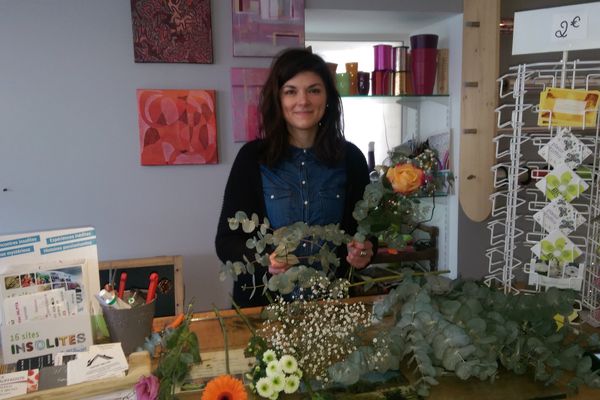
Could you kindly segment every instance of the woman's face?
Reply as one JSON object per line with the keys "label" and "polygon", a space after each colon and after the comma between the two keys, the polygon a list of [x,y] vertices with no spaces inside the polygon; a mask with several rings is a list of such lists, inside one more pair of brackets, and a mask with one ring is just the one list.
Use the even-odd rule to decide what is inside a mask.
{"label": "woman's face", "polygon": [[299,138],[299,135],[308,136],[313,139],[317,131],[319,122],[322,118],[325,112],[327,100],[327,96],[325,86],[320,76],[309,71],[299,73],[285,83],[280,90],[280,100],[284,118],[287,124],[288,130],[292,138]]}

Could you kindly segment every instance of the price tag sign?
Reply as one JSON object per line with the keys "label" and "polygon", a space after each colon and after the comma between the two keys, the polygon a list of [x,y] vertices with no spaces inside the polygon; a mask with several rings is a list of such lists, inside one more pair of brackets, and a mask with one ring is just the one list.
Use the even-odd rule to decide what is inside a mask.
{"label": "price tag sign", "polygon": [[566,14],[555,14],[552,20],[553,22],[550,28],[550,38],[554,41],[567,41],[587,39],[587,30],[588,28],[587,23],[588,17],[587,13],[570,13]]}
{"label": "price tag sign", "polygon": [[600,1],[569,6],[532,10],[515,13],[514,23],[513,46],[512,55],[523,54],[554,52],[600,48]]}

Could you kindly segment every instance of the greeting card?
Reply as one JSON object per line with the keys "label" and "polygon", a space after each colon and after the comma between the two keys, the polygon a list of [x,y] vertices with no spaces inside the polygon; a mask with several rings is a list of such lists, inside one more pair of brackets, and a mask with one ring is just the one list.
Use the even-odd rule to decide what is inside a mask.
{"label": "greeting card", "polygon": [[553,200],[561,196],[567,201],[570,202],[588,189],[589,185],[565,164],[560,164],[542,179],[536,183],[536,187],[543,192],[548,200]]}
{"label": "greeting card", "polygon": [[550,265],[556,264],[560,267],[563,267],[569,263],[573,263],[583,252],[567,237],[560,231],[557,230],[552,232],[534,246],[531,249],[533,253],[543,261],[551,263]]}
{"label": "greeting card", "polygon": [[590,91],[575,89],[548,88],[540,93],[540,99],[538,121],[538,125],[543,126],[558,126],[591,127],[596,124],[596,120],[600,91]]}
{"label": "greeting card", "polygon": [[562,197],[558,197],[539,211],[533,215],[534,220],[544,228],[548,232],[559,230],[567,235],[577,229],[585,220],[573,206]]}
{"label": "greeting card", "polygon": [[566,164],[569,168],[574,169],[582,163],[592,152],[585,144],[571,133],[570,129],[563,129],[559,131],[560,132],[538,151],[538,154],[551,165],[555,167],[561,164]]}

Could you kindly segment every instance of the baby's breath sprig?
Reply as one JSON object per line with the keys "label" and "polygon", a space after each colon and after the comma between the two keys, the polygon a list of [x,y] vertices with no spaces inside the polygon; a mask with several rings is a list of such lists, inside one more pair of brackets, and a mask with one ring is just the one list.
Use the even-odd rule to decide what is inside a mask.
{"label": "baby's breath sprig", "polygon": [[[308,379],[314,379],[324,385],[331,383],[327,371],[330,366],[344,359],[361,345],[361,340],[358,336],[358,332],[371,325],[371,314],[364,303],[358,302],[354,303],[342,302],[344,288],[333,285],[324,287],[316,283],[306,292],[308,296],[302,296],[294,301],[289,302],[282,297],[278,297],[275,302],[266,307],[267,320],[256,334],[265,338],[270,347],[280,354],[288,354],[296,357],[299,367],[304,373]],[[319,302],[313,298],[315,294],[319,296]]]}

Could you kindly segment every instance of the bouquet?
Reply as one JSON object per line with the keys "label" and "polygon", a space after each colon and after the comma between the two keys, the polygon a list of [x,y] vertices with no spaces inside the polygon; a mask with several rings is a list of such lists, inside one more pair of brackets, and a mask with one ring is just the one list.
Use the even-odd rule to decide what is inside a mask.
{"label": "bouquet", "polygon": [[358,233],[362,239],[368,235],[375,235],[389,247],[399,250],[405,247],[411,237],[409,233],[413,227],[428,219],[427,214],[434,211],[421,204],[419,199],[423,197],[434,197],[436,192],[443,185],[437,175],[439,162],[435,153],[425,145],[412,151],[406,147],[400,147],[391,152],[385,164],[377,167],[375,176],[372,181],[365,189],[363,199],[357,203],[353,215],[358,222]]}

